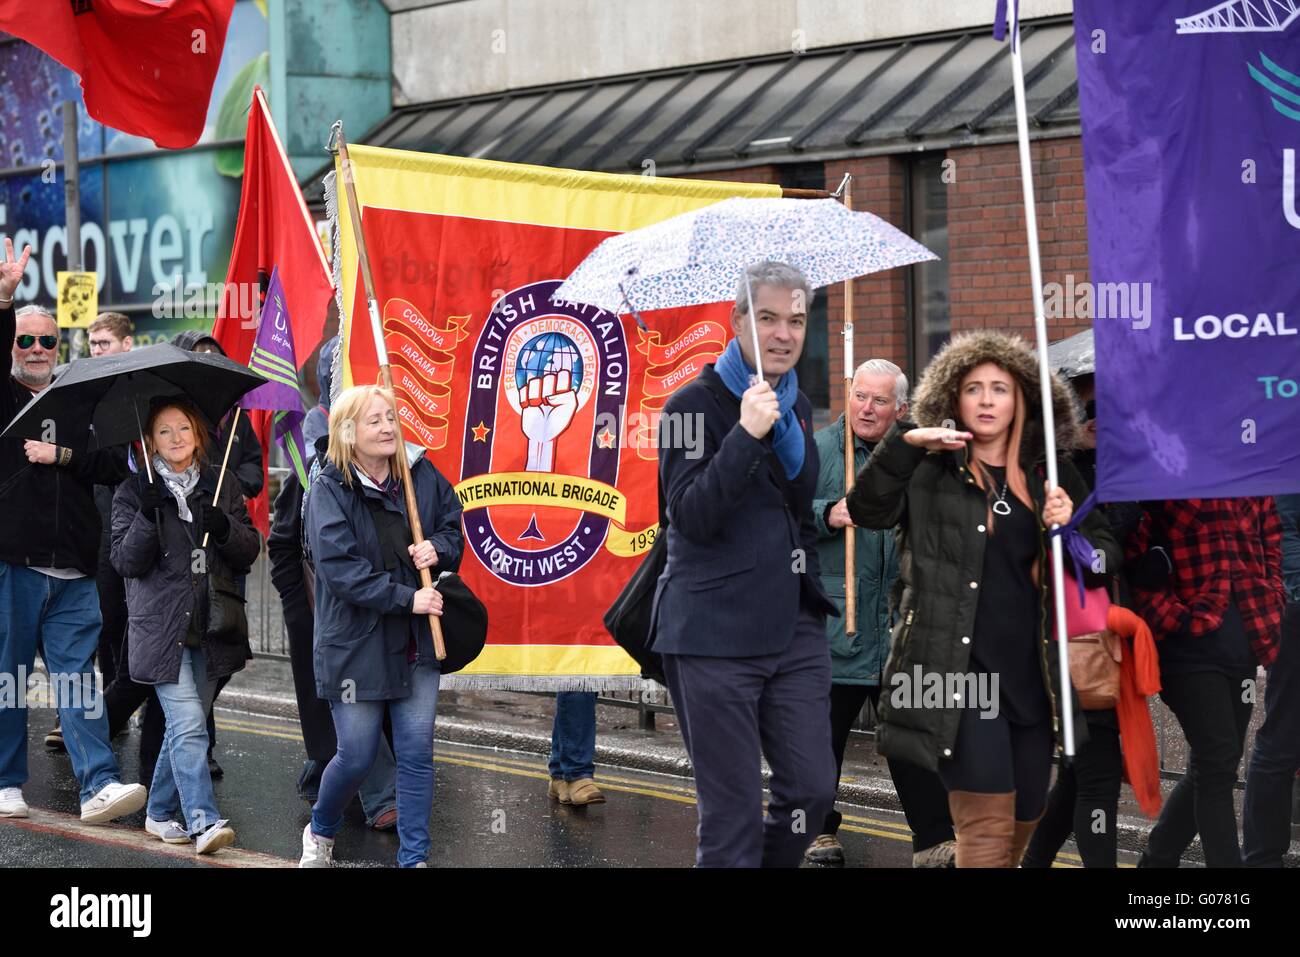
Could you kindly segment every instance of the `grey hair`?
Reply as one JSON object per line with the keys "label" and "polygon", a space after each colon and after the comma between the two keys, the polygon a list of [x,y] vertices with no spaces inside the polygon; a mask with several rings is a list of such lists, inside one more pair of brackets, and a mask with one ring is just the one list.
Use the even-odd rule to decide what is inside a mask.
{"label": "grey hair", "polygon": [[52,313],[44,306],[33,304],[29,304],[23,306],[16,311],[15,315],[15,319],[21,319],[28,316],[37,315],[46,317],[57,326],[57,321]]}
{"label": "grey hair", "polygon": [[908,399],[909,382],[901,368],[889,360],[874,358],[866,361],[857,367],[854,373],[854,379],[861,374],[891,375],[895,377],[895,385],[894,392],[896,409],[901,407]]}
{"label": "grey hair", "polygon": [[773,261],[765,261],[747,266],[737,283],[736,308],[740,313],[747,313],[750,305],[749,289],[748,285],[755,287],[763,285],[794,290],[801,290],[804,296],[804,308],[806,312],[811,310],[814,298],[814,293],[806,278],[800,270],[787,264]]}

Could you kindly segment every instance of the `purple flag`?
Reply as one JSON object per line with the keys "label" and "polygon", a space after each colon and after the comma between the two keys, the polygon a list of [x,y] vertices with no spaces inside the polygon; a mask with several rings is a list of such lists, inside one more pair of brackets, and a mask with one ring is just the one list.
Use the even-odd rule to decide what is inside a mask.
{"label": "purple flag", "polygon": [[270,380],[267,384],[259,387],[246,394],[239,403],[242,408],[276,411],[273,417],[273,435],[292,463],[300,482],[307,487],[306,459],[301,425],[305,415],[298,385],[296,356],[291,326],[277,269],[273,269],[267,288],[257,332],[249,360],[249,368]]}
{"label": "purple flag", "polygon": [[1296,156],[1300,149],[1300,3],[1295,0],[1146,0],[1076,0],[1075,19],[1091,271],[1090,302],[1065,303],[1065,308],[1091,308],[1097,356],[1098,492],[1101,501],[1250,496],[1300,491],[1300,220],[1296,195]]}

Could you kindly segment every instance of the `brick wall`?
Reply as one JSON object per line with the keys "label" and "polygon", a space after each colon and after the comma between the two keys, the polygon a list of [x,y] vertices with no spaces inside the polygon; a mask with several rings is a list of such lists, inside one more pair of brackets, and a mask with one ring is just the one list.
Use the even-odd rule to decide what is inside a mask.
{"label": "brick wall", "polygon": [[[945,155],[954,162],[955,181],[948,186],[948,276],[952,331],[991,328],[1033,337],[1033,309],[1017,147],[1015,143],[949,150]],[[1077,284],[1089,278],[1081,140],[1075,137],[1033,142],[1031,146],[1044,283],[1065,283],[1069,273]],[[905,270],[894,270],[854,281],[855,362],[872,357],[887,358],[906,368],[908,356],[907,289]],[[894,154],[824,163],[826,189],[835,189],[846,171],[853,173],[853,206],[872,212],[903,229],[907,203],[907,157]],[[843,407],[843,356],[844,289],[841,284],[827,290],[831,409]],[[780,168],[768,165],[702,174],[698,177],[743,182],[780,182]],[[1049,319],[1049,335],[1054,341],[1087,328],[1087,319]]]}
{"label": "brick wall", "polygon": [[[1013,144],[950,150],[946,156],[955,161],[956,182],[948,190],[949,254],[949,283],[953,331],[987,328],[1011,331],[1033,338],[1033,305],[1017,145]],[[1073,138],[1030,143],[1044,284],[1065,281],[1066,274],[1073,274],[1076,284],[1088,279],[1088,262],[1081,140]],[[1086,319],[1049,320],[1049,337],[1055,341],[1088,327]]]}
{"label": "brick wall", "polygon": [[[859,364],[869,358],[886,358],[905,368],[907,363],[907,307],[905,270],[897,269],[856,279],[853,284],[852,320],[854,325],[854,362]],[[852,174],[852,198],[855,209],[868,210],[899,228],[904,227],[906,206],[905,161],[900,157],[882,156],[832,162],[825,164],[827,189],[836,189],[847,171]],[[826,290],[828,310],[827,322],[831,361],[831,410],[843,409],[844,400],[842,331],[845,318],[845,291],[842,283]]]}

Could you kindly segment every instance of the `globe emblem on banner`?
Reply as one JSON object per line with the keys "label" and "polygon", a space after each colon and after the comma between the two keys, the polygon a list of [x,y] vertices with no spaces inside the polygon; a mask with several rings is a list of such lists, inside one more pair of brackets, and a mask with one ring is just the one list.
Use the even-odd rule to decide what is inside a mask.
{"label": "globe emblem on banner", "polygon": [[545,374],[569,371],[575,390],[583,381],[584,365],[577,346],[568,336],[558,332],[549,332],[532,337],[521,350],[515,372],[516,389],[524,392],[530,379],[541,379]]}

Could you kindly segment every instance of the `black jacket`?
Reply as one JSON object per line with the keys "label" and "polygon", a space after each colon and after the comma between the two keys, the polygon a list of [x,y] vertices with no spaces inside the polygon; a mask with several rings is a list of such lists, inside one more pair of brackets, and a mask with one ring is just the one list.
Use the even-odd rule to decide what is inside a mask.
{"label": "black jacket", "polygon": [[[27,459],[22,438],[0,438],[0,498],[5,512],[0,524],[0,560],[15,565],[76,569],[92,577],[96,571],[102,524],[94,498],[95,484],[115,485],[127,476],[124,454],[114,449],[86,453],[74,452],[68,466],[31,464]],[[12,353],[16,331],[16,317],[12,307],[0,309],[0,349],[3,353],[4,384],[0,391],[0,420],[7,424],[32,398],[32,393],[12,377]]]}
{"label": "black jacket", "polygon": [[[968,675],[987,533],[988,497],[971,476],[965,451],[931,453],[908,444],[902,436],[914,423],[900,422],[882,439],[848,496],[847,505],[854,524],[879,530],[898,526],[902,555],[893,603],[898,615],[879,705],[881,753],[935,770],[940,759],[953,757],[961,709],[948,706],[894,707],[894,675],[912,678],[918,665],[923,675]],[[911,408],[920,425],[934,426],[956,421],[955,398],[964,373],[984,361],[993,361],[1018,377],[1028,405],[1027,422],[1041,422],[1036,361],[1032,353],[1001,334],[976,333],[957,337],[932,361]],[[1040,521],[1044,503],[1045,456],[1040,426],[1026,426],[1020,461],[1040,526],[1039,567],[1041,581],[1050,582],[1049,536]],[[1068,457],[1076,433],[1074,401],[1064,386],[1054,380],[1060,483],[1077,507],[1089,491]],[[1050,587],[1040,586],[1042,673],[1052,707],[1054,731],[1061,733],[1057,650],[1052,640]],[[1117,572],[1123,555],[1101,510],[1091,511],[1080,529],[1091,545],[1103,553],[1108,574]],[[1077,745],[1086,740],[1086,725],[1076,697],[1071,694]],[[1085,574],[1089,587],[1104,584],[1107,578]]]}
{"label": "black jacket", "polygon": [[[127,639],[130,676],[136,683],[151,684],[177,681],[185,638],[192,616],[205,613],[207,584],[204,574],[195,572],[195,552],[203,538],[197,523],[182,523],[174,502],[164,499],[161,530],[140,512],[139,478],[121,483],[113,500],[112,563],[125,582],[129,618]],[[218,503],[231,522],[225,541],[210,540],[205,559],[207,573],[230,579],[247,573],[260,550],[260,538],[251,523],[233,475],[227,472]],[[242,640],[215,642],[205,636],[202,640],[208,675],[214,679],[235,673],[252,655],[246,635]],[[217,482],[216,468],[203,467],[198,484],[186,501],[197,519],[204,503],[212,504]]]}
{"label": "black jacket", "polygon": [[660,480],[668,509],[667,564],[657,586],[650,630],[655,652],[716,657],[749,657],[780,653],[791,645],[801,604],[823,615],[839,615],[822,587],[812,506],[820,464],[811,426],[811,405],[801,392],[795,410],[804,430],[806,447],[803,470],[788,483],[792,494],[788,499],[775,470],[781,468],[768,437],[757,441],[739,424],[739,404],[709,364],[694,381],[678,390],[664,406],[667,415],[699,416],[703,424],[702,455],[680,447],[660,448]]}

